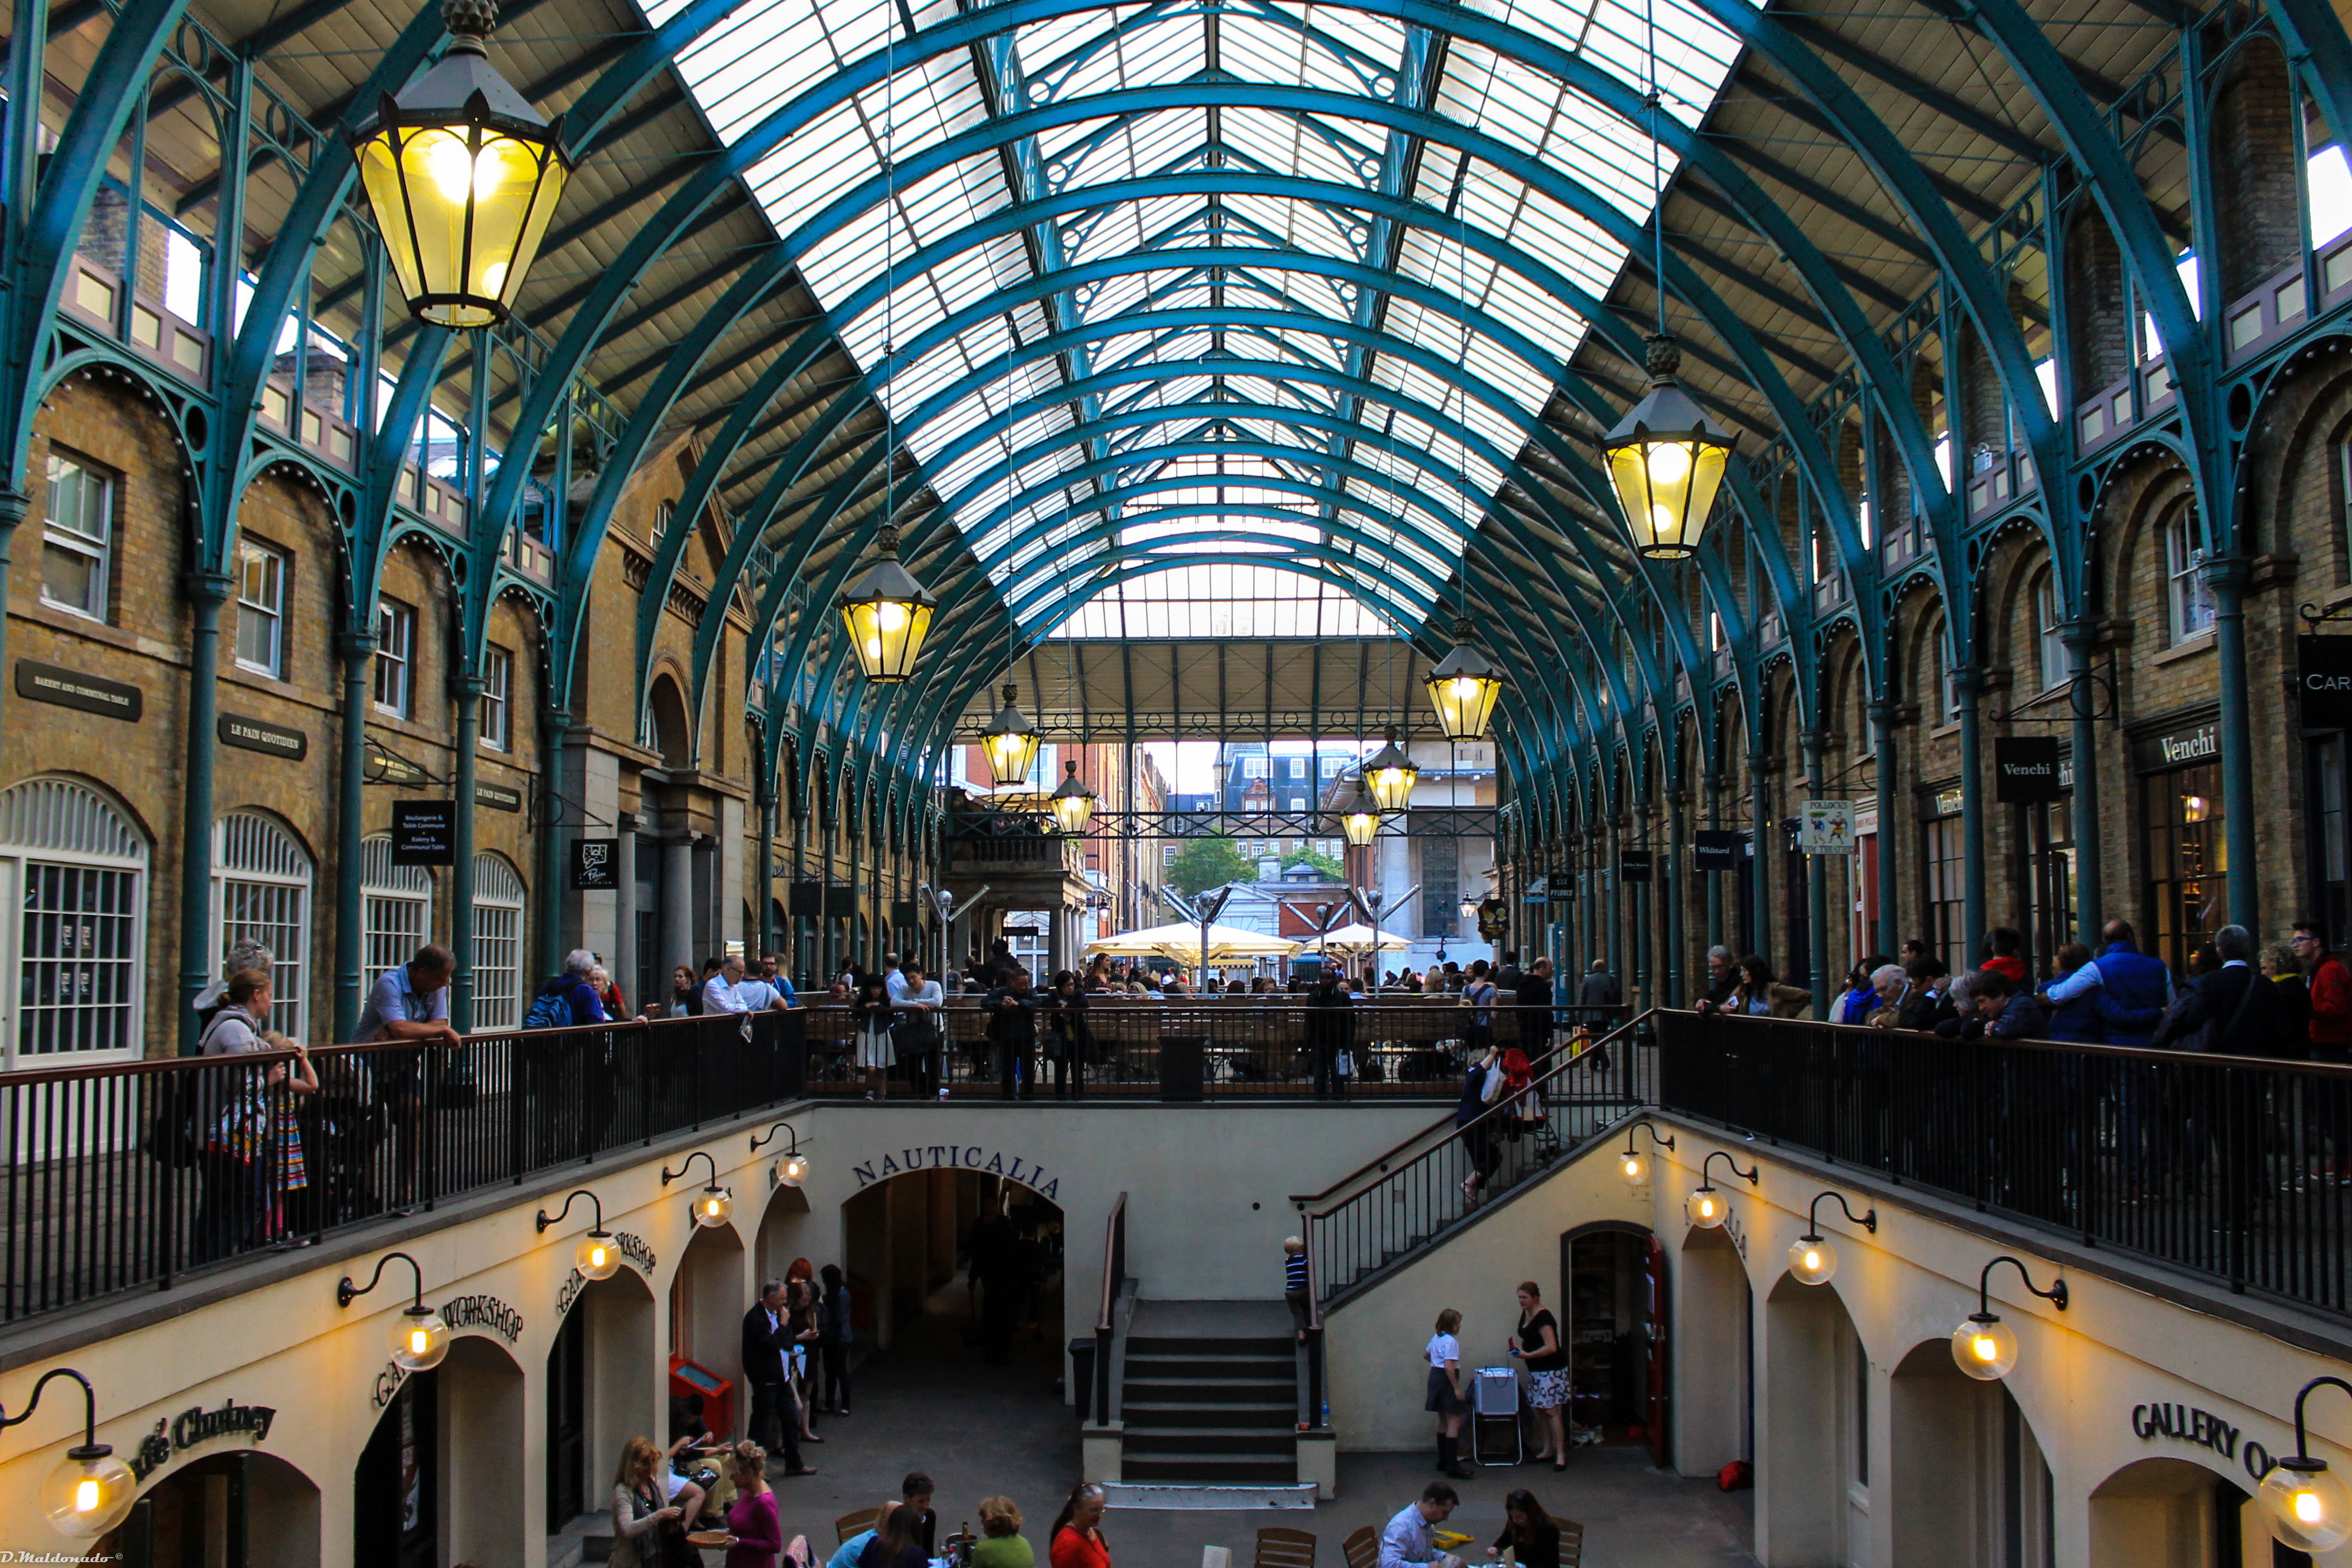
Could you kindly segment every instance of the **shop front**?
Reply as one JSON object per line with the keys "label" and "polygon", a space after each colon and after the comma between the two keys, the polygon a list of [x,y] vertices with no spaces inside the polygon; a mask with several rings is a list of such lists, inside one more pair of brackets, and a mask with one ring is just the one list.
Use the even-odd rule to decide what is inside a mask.
{"label": "shop front", "polygon": [[2208,715],[2176,720],[2163,728],[2134,737],[2132,748],[2143,835],[2144,930],[2152,950],[2179,973],[2186,973],[2189,956],[2230,920],[2226,898],[2226,860],[2217,717]]}

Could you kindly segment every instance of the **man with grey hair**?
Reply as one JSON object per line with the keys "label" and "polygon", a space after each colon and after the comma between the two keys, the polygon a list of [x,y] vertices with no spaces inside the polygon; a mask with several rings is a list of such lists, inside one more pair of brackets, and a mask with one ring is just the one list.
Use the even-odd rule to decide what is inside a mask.
{"label": "man with grey hair", "polygon": [[1880,966],[1870,974],[1870,981],[1878,1004],[1864,1021],[1875,1024],[1891,1023],[1898,1018],[1908,990],[1909,979],[1906,971],[1899,964],[1888,963]]}
{"label": "man with grey hair", "polygon": [[2285,1008],[2274,983],[2252,965],[2255,946],[2251,932],[2242,925],[2227,925],[2214,934],[2213,947],[2222,961],[2221,967],[2201,977],[2158,1026],[2152,1043],[2158,1048],[2202,1036],[2202,1050],[2211,1053],[2255,1057],[2304,1057],[2304,1042],[2294,1039],[2287,1026]]}
{"label": "man with grey hair", "polygon": [[202,1022],[207,1026],[224,1006],[228,981],[241,972],[252,971],[268,977],[275,957],[267,946],[250,937],[243,937],[230,946],[219,978],[208,985],[197,994],[191,1004]]}
{"label": "man with grey hair", "polygon": [[538,991],[523,1021],[524,1029],[580,1027],[609,1021],[593,978],[598,966],[593,952],[582,947],[566,954],[562,972],[547,981]]}
{"label": "man with grey hair", "polygon": [[801,1415],[787,1375],[786,1356],[793,1342],[786,1313],[786,1290],[782,1281],[763,1281],[760,1298],[746,1313],[740,1328],[740,1362],[753,1395],[745,1435],[772,1452],[782,1451],[788,1476],[814,1473],[803,1461],[800,1450]]}
{"label": "man with grey hair", "polygon": [[1708,948],[1706,955],[1707,976],[1706,988],[1694,1004],[1696,1010],[1707,1013],[1718,1009],[1728,1001],[1739,982],[1736,954],[1727,946],[1717,945]]}

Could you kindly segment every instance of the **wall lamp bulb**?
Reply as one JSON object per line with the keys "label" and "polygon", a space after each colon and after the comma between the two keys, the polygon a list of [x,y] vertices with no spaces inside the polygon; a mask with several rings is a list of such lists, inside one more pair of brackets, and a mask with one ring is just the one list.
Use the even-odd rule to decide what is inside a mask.
{"label": "wall lamp bulb", "polygon": [[2291,1549],[2315,1555],[2330,1552],[2352,1537],[2352,1497],[2326,1462],[2310,1456],[2305,1411],[2308,1396],[2324,1385],[2352,1395],[2352,1382],[2325,1375],[2307,1381],[2297,1393],[2294,1407],[2295,1455],[2279,1459],[2260,1483],[2259,1495],[2268,1527],[2275,1539]]}
{"label": "wall lamp bulb", "polygon": [[412,1303],[404,1309],[390,1335],[390,1353],[394,1363],[410,1373],[430,1370],[446,1356],[450,1333],[446,1321],[425,1303],[421,1266],[407,1252],[392,1251],[380,1258],[367,1285],[358,1287],[348,1274],[338,1281],[336,1294],[339,1307],[348,1308],[353,1300],[372,1292],[382,1282],[385,1268],[395,1260],[409,1265],[415,1279]]}
{"label": "wall lamp bulb", "polygon": [[1638,1128],[1648,1132],[1654,1145],[1672,1151],[1675,1146],[1675,1138],[1672,1134],[1661,1134],[1648,1118],[1636,1118],[1627,1125],[1627,1145],[1619,1157],[1619,1174],[1632,1186],[1637,1186],[1646,1179],[1650,1171],[1649,1156],[1637,1152],[1633,1133]]}
{"label": "wall lamp bulb", "polygon": [[62,1378],[79,1385],[84,1396],[84,1441],[68,1448],[42,1485],[42,1504],[47,1521],[60,1534],[72,1540],[93,1540],[109,1532],[127,1516],[136,1498],[137,1479],[127,1464],[114,1455],[112,1448],[95,1439],[95,1390],[86,1376],[74,1369],[61,1367],[49,1370],[37,1381],[22,1410],[11,1416],[0,1406],[0,1431],[19,1425],[33,1416],[47,1385]]}
{"label": "wall lamp bulb", "polygon": [[1826,1189],[1815,1197],[1809,1207],[1808,1229],[1790,1248],[1789,1255],[1790,1274],[1802,1284],[1818,1285],[1827,1282],[1835,1273],[1839,1260],[1834,1246],[1819,1233],[1818,1208],[1822,1200],[1834,1199],[1850,1221],[1863,1226],[1875,1235],[1878,1221],[1874,1207],[1857,1218],[1841,1192]]}
{"label": "wall lamp bulb", "polygon": [[1989,1282],[1991,1272],[2003,1262],[2014,1267],[2031,1295],[2051,1301],[2059,1311],[2065,1311],[2069,1301],[2069,1288],[2063,1278],[2055,1280],[2047,1291],[2034,1285],[2024,1263],[2014,1256],[2001,1254],[1988,1262],[1980,1272],[1979,1310],[1962,1321],[1950,1336],[1955,1362],[1966,1375],[1982,1381],[1996,1381],[2013,1369],[2020,1351],[2013,1332],[1990,1309]]}
{"label": "wall lamp bulb", "polygon": [[575,1248],[574,1268],[586,1281],[608,1280],[620,1267],[621,1254],[603,1219],[600,1197],[584,1187],[568,1194],[562,1209],[552,1218],[542,1208],[537,1212],[535,1222],[541,1234],[567,1217],[575,1199],[587,1197],[594,1210],[593,1227]]}
{"label": "wall lamp bulb", "polygon": [[697,1150],[688,1155],[676,1173],[665,1166],[660,1175],[665,1187],[674,1179],[683,1178],[690,1169],[694,1160],[699,1158],[705,1161],[710,1174],[710,1180],[693,1204],[693,1218],[698,1226],[708,1228],[725,1225],[731,1216],[732,1194],[720,1186],[714,1158],[707,1150]]}
{"label": "wall lamp bulb", "polygon": [[1712,1162],[1718,1157],[1725,1160],[1731,1175],[1754,1186],[1759,1179],[1759,1169],[1753,1165],[1745,1173],[1739,1170],[1735,1157],[1727,1151],[1716,1150],[1709,1153],[1702,1166],[1702,1181],[1686,1200],[1686,1215],[1693,1227],[1710,1229],[1721,1227],[1727,1214],[1727,1205],[1711,1181]]}

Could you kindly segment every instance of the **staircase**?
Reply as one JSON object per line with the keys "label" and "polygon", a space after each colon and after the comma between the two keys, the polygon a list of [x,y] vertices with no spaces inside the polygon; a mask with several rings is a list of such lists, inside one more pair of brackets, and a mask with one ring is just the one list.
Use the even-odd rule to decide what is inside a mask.
{"label": "staircase", "polygon": [[1121,1479],[1135,1483],[1213,1485],[1290,1484],[1297,1482],[1297,1361],[1287,1310],[1281,1302],[1180,1302],[1139,1301],[1123,1349],[1120,1415],[1123,1424]]}

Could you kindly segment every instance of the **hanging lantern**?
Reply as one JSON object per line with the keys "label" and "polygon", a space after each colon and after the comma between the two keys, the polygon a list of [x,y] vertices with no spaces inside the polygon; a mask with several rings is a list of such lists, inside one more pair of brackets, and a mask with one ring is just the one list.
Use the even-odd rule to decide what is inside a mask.
{"label": "hanging lantern", "polygon": [[1403,811],[1410,806],[1412,794],[1418,778],[1418,769],[1398,743],[1398,729],[1390,726],[1384,732],[1387,744],[1363,764],[1362,777],[1380,810],[1389,812]]}
{"label": "hanging lantern", "polygon": [[1050,810],[1058,826],[1066,833],[1074,835],[1082,832],[1090,820],[1096,807],[1097,796],[1077,777],[1078,763],[1072,760],[1066,763],[1066,778],[1050,798]]}
{"label": "hanging lantern", "polygon": [[851,643],[864,674],[877,684],[899,684],[909,678],[939,603],[898,561],[899,538],[895,526],[884,524],[877,538],[877,559],[845,590],[840,607]]}
{"label": "hanging lantern", "polygon": [[1433,668],[1425,683],[1442,729],[1448,741],[1473,741],[1485,734],[1503,683],[1492,662],[1470,642],[1471,625],[1465,616],[1454,624],[1455,647]]}
{"label": "hanging lantern", "polygon": [[999,711],[982,735],[982,747],[988,758],[994,786],[1002,789],[1025,782],[1034,763],[1041,739],[1034,726],[1015,706],[1017,687],[1010,682],[1003,688],[1004,706]]}
{"label": "hanging lantern", "polygon": [[1379,831],[1381,821],[1380,806],[1366,789],[1363,779],[1359,776],[1352,796],[1339,807],[1341,831],[1351,847],[1363,848],[1371,844]]}
{"label": "hanging lantern", "polygon": [[356,152],[362,183],[412,315],[425,322],[450,328],[481,328],[506,320],[545,235],[571,168],[561,144],[561,119],[551,124],[488,63],[484,45],[498,18],[493,0],[445,0],[441,16],[453,40],[439,62],[397,96],[384,96],[372,122],[360,132]]}
{"label": "hanging lantern", "polygon": [[1694,555],[1737,438],[1709,426],[1696,403],[1677,382],[1680,350],[1671,336],[1661,331],[1649,339],[1650,390],[1602,439],[1602,451],[1638,554],[1654,559],[1680,560]]}

